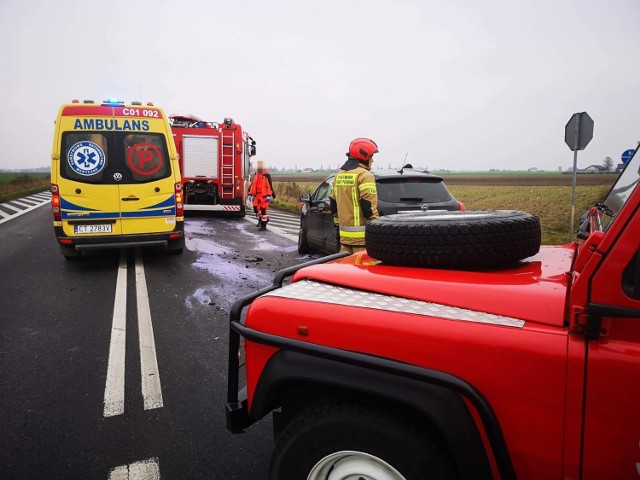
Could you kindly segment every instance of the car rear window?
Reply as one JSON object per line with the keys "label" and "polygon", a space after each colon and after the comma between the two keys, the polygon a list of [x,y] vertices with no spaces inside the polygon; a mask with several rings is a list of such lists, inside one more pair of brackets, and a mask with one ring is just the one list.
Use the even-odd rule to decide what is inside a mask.
{"label": "car rear window", "polygon": [[377,186],[378,198],[388,202],[445,202],[452,199],[451,195],[444,184],[440,179],[419,178],[413,177],[403,177],[401,178],[378,179],[376,182]]}
{"label": "car rear window", "polygon": [[122,184],[145,183],[171,176],[171,167],[164,135],[156,133],[106,132],[88,132],[66,132],[63,136],[60,163],[61,177],[85,183],[118,183]]}

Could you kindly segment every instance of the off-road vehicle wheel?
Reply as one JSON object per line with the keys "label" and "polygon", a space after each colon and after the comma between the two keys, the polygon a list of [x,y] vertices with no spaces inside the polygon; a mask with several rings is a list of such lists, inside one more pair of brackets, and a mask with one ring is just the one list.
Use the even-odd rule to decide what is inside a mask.
{"label": "off-road vehicle wheel", "polygon": [[308,406],[296,415],[288,424],[278,439],[271,461],[269,479],[274,480],[295,480],[299,479],[324,480],[331,478],[353,478],[406,480],[431,479],[457,479],[457,473],[447,449],[441,447],[421,424],[414,421],[405,414],[389,412],[363,403],[346,401],[336,401],[331,403]]}
{"label": "off-road vehicle wheel", "polygon": [[385,216],[375,220],[366,227],[366,249],[370,256],[391,265],[426,267],[449,269],[477,269],[504,266],[536,254],[539,250],[541,241],[541,230],[538,217],[524,212],[502,210],[496,211],[422,212],[411,214],[400,214]]}

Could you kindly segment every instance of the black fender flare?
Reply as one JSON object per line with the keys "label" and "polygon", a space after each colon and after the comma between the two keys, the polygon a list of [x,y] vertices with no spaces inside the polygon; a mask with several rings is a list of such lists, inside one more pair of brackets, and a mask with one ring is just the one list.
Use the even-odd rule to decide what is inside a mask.
{"label": "black fender flare", "polygon": [[[288,350],[280,350],[270,358],[261,375],[252,400],[250,416],[257,419],[262,418],[275,408],[279,408],[283,403],[280,397],[289,385],[319,385],[357,393],[362,399],[367,395],[401,404],[414,410],[434,424],[443,436],[458,466],[462,478],[479,479],[492,477],[489,460],[477,428],[467,406],[459,393],[448,387],[363,366]],[[401,367],[405,364],[396,362]]]}

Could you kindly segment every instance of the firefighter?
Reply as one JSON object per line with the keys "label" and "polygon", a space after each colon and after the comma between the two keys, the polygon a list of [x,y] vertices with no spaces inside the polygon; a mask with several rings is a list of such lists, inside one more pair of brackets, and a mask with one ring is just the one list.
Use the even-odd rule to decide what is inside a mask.
{"label": "firefighter", "polygon": [[373,155],[379,151],[375,141],[365,138],[356,138],[350,144],[347,155],[348,159],[335,178],[332,191],[330,196],[331,210],[334,216],[334,221],[339,227],[341,250],[352,253],[365,249],[365,229],[367,224],[379,217],[377,206],[378,200],[375,179],[370,170],[373,162]]}
{"label": "firefighter", "polygon": [[259,231],[265,231],[268,221],[268,207],[273,195],[273,191],[269,179],[263,166],[263,162],[259,160],[257,171],[253,179],[249,189],[249,200],[252,201],[254,210],[258,219]]}

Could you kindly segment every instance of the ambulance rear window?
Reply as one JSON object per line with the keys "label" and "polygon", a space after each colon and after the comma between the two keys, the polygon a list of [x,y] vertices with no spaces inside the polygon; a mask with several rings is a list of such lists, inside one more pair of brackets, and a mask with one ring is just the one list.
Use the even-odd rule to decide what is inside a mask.
{"label": "ambulance rear window", "polygon": [[63,134],[60,167],[62,177],[79,182],[94,184],[98,183],[119,184],[145,183],[169,177],[171,173],[171,167],[164,135],[155,133],[105,132],[67,132]]}

